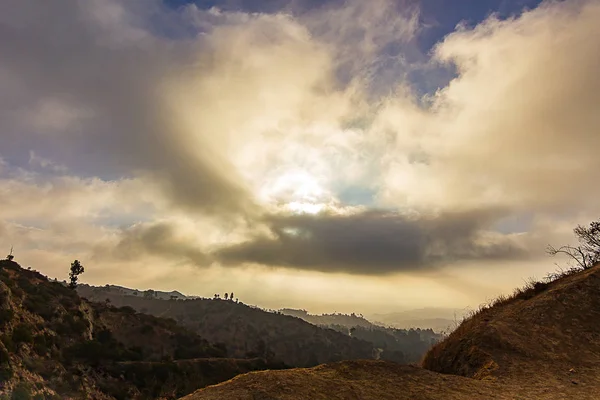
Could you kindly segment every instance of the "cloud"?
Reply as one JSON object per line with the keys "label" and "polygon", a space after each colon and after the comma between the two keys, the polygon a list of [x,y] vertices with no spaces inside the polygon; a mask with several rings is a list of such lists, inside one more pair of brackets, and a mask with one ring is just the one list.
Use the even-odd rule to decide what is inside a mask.
{"label": "cloud", "polygon": [[[141,18],[133,13],[138,10],[141,2],[60,2],[48,7],[24,0],[17,5],[3,6],[1,21],[3,27],[0,49],[15,56],[2,61],[0,69],[12,89],[13,103],[1,109],[11,124],[3,128],[7,147],[15,158],[20,152],[41,148],[53,158],[82,173],[102,176],[147,176],[162,187],[164,193],[175,205],[190,211],[203,210],[207,212],[249,212],[253,206],[251,196],[227,157],[227,150],[217,137],[243,127],[248,111],[228,123],[228,116],[235,115],[235,102],[230,101],[225,111],[215,106],[220,95],[226,103],[245,89],[228,92],[226,87],[218,87],[221,74],[250,54],[248,48],[234,46],[250,31],[224,28],[206,40],[176,42],[154,34],[145,19],[162,10],[159,2],[152,3]],[[288,28],[282,18],[253,18],[257,33]],[[247,64],[245,69],[230,70],[227,78],[242,83],[247,82],[245,74],[262,66]],[[262,53],[266,57],[272,40],[262,45]],[[182,86],[199,90],[195,93],[182,93]],[[286,57],[293,49],[273,43],[284,50]],[[294,40],[294,31],[280,40]],[[260,61],[260,47],[255,53],[255,61]],[[21,33],[21,26],[29,27],[26,35]],[[276,60],[263,59],[262,65]],[[48,132],[60,131],[60,134],[48,135]],[[183,76],[186,85],[179,84]]]}
{"label": "cloud", "polygon": [[180,261],[188,261],[204,268],[217,263],[229,266],[252,264],[274,267],[369,275],[390,274],[409,271],[428,271],[461,261],[512,260],[531,257],[525,241],[514,235],[503,235],[486,230],[487,226],[498,217],[499,212],[478,211],[440,215],[403,215],[395,212],[373,211],[361,211],[343,214],[296,215],[284,214],[271,215],[264,220],[266,230],[249,232],[245,235],[219,243],[206,244],[199,241],[197,231],[188,229],[176,221],[167,221],[137,225],[124,231],[113,253],[128,258],[149,254]]}
{"label": "cloud", "polygon": [[[56,1],[51,4],[25,0],[0,6],[0,53],[12,55],[0,59],[0,133],[2,140],[0,171],[0,237],[34,253],[36,261],[48,260],[57,269],[74,255],[97,263],[95,279],[108,279],[120,263],[155,276],[168,276],[167,270],[183,265],[210,269],[219,263],[237,271],[248,265],[262,277],[279,273],[319,275],[318,271],[355,275],[389,275],[397,272],[440,271],[446,267],[477,263],[481,270],[492,264],[533,261],[548,242],[560,244],[575,223],[598,216],[597,202],[600,84],[597,72],[600,65],[599,34],[600,5],[593,1],[549,2],[508,21],[491,18],[472,28],[459,27],[436,46],[429,61],[417,46],[423,28],[416,3],[378,0],[374,5],[351,1],[250,13],[229,8],[205,10],[191,5],[172,10],[159,0]],[[410,80],[415,69],[423,79],[442,70],[455,77],[436,92],[421,98],[421,89],[432,84]],[[348,191],[370,198],[361,209],[340,215],[331,212],[331,205],[344,209]],[[281,213],[285,209],[321,211],[315,215]],[[510,229],[499,225],[512,218]]]}
{"label": "cloud", "polygon": [[[459,73],[448,85],[437,93],[430,108],[424,110],[411,108],[411,100],[390,99],[388,113],[379,117],[391,127],[396,127],[395,153],[389,152],[381,197],[393,204],[396,199],[407,200],[416,207],[469,208],[484,204],[512,207],[516,210],[551,213],[575,208],[597,210],[593,199],[599,194],[595,183],[600,165],[596,150],[600,140],[597,130],[600,125],[600,118],[596,106],[600,100],[600,80],[596,72],[600,64],[600,50],[598,46],[600,5],[593,1],[549,2],[517,18],[501,21],[492,17],[472,29],[461,28],[444,39],[435,49],[435,60],[456,65]],[[407,152],[420,149],[426,157],[426,162],[410,162]]]}
{"label": "cloud", "polygon": [[65,166],[56,163],[37,154],[32,150],[29,156],[29,165],[35,168],[35,167],[43,169],[48,169],[51,171],[58,173],[65,173],[69,170]]}
{"label": "cloud", "polygon": [[341,82],[349,82],[360,85],[369,85],[368,90],[376,92],[385,88],[379,86],[387,84],[385,90],[389,90],[389,83],[394,80],[404,79],[410,63],[423,56],[415,45],[415,39],[420,29],[418,3],[411,1],[403,1],[375,0],[368,3],[359,0],[328,2],[303,14],[299,18],[318,39],[326,44],[334,58],[338,77]]}
{"label": "cloud", "polygon": [[479,212],[424,216],[413,216],[380,211],[368,211],[350,215],[318,215],[272,216],[268,223],[271,229],[271,236],[262,235],[245,242],[218,250],[215,256],[225,264],[252,263],[271,266],[368,275],[388,274],[409,271],[426,270],[462,260],[514,259],[527,257],[527,250],[509,235],[491,235],[483,229],[494,217],[493,213]]}
{"label": "cloud", "polygon": [[177,261],[185,260],[190,261],[197,265],[205,267],[210,265],[210,258],[197,247],[193,245],[195,237],[191,236],[187,236],[183,235],[180,229],[176,229],[176,226],[165,222],[160,222],[145,225],[141,224],[132,226],[125,231],[117,246],[112,249],[111,256],[116,256],[120,259],[136,259],[149,254],[159,255],[165,258],[171,258]]}

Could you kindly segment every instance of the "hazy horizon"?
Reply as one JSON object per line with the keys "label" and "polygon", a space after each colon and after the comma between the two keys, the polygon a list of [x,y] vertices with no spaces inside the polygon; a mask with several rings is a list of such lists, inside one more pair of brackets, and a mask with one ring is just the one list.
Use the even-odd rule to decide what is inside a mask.
{"label": "hazy horizon", "polygon": [[16,261],[62,281],[75,258],[87,268],[80,281],[94,285],[108,284],[210,297],[215,293],[233,292],[244,302],[266,308],[304,308],[315,314],[335,312],[373,314],[428,307],[472,308],[556,269],[555,260],[545,254],[546,246],[573,243],[572,228],[598,218],[600,123],[600,23],[600,2],[592,0],[539,1],[535,0],[378,0],[371,1],[257,0],[62,0],[53,2],[25,0],[0,4],[0,54],[11,55],[0,59],[0,246],[7,252],[14,244]]}

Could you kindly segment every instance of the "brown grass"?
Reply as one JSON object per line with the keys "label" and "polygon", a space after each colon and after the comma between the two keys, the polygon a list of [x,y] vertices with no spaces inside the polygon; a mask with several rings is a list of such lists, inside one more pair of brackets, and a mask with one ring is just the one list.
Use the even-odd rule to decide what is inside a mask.
{"label": "brown grass", "polygon": [[423,360],[423,367],[438,372],[475,378],[497,380],[504,385],[519,385],[525,387],[545,387],[554,388],[570,383],[584,389],[575,398],[592,398],[590,390],[600,393],[600,375],[597,371],[600,364],[600,264],[586,270],[572,269],[549,275],[541,283],[530,279],[524,287],[515,291],[512,296],[498,298],[474,312],[445,340],[433,347]]}

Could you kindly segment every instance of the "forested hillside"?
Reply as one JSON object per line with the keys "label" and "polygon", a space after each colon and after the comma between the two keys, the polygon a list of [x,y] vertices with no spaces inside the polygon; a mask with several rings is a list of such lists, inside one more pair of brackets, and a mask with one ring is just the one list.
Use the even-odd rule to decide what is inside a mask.
{"label": "forested hillside", "polygon": [[222,343],[228,350],[230,356],[243,358],[252,357],[260,357],[276,362],[282,362],[289,366],[307,367],[329,362],[354,359],[372,359],[378,355],[372,344],[337,331],[316,326],[301,319],[275,312],[269,312],[234,301],[215,298],[216,299],[159,300],[150,296],[123,295],[114,291],[101,288],[81,287],[78,291],[82,296],[95,301],[107,301],[116,306],[130,306],[140,312],[171,318],[192,330],[213,343]]}
{"label": "forested hillside", "polygon": [[205,386],[226,380],[238,374],[258,369],[279,368],[282,364],[269,364],[261,358],[242,360],[227,358],[227,348],[222,345],[213,345],[195,333],[180,326],[173,320],[138,313],[130,307],[118,307],[105,303],[93,303],[79,297],[77,292],[60,283],[52,282],[38,272],[22,269],[16,262],[1,260],[0,265],[0,395],[11,395],[13,399],[136,399],[175,398]]}

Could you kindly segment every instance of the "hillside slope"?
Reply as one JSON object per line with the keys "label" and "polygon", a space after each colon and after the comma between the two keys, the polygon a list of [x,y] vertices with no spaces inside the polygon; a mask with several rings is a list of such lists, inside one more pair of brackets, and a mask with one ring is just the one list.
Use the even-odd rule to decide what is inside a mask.
{"label": "hillside slope", "polygon": [[239,376],[227,382],[200,390],[184,399],[189,400],[211,400],[221,398],[282,400],[287,399],[531,399],[598,399],[600,390],[600,264],[590,269],[574,273],[550,283],[538,283],[510,298],[502,299],[468,319],[444,341],[436,345],[425,357],[422,368],[403,367],[384,362],[346,362],[309,369],[296,369],[278,372],[267,371]]}
{"label": "hillside slope", "polygon": [[193,332],[177,325],[175,321],[137,313],[129,307],[118,308],[102,303],[92,303],[80,298],[76,292],[57,282],[51,282],[38,272],[25,270],[12,261],[2,260],[0,264],[0,398],[10,395],[14,398],[79,399],[170,399],[178,397],[202,387],[229,379],[238,374],[260,369],[276,368],[262,359],[244,360],[228,359],[225,347],[213,345]]}
{"label": "hillside slope", "polygon": [[282,314],[296,317],[304,320],[314,325],[320,326],[335,325],[343,326],[348,328],[357,327],[371,328],[374,324],[361,316],[353,313],[349,315],[338,313],[317,315],[311,314],[304,310],[285,308],[280,310],[279,310]]}
{"label": "hillside slope", "polygon": [[324,363],[356,359],[372,359],[375,354],[372,344],[333,330],[321,328],[295,317],[269,312],[232,301],[214,299],[161,300],[147,297],[123,295],[110,291],[104,291],[99,288],[81,287],[79,291],[80,295],[94,301],[104,301],[108,299],[111,304],[118,306],[129,306],[141,312],[149,313],[155,316],[173,318],[179,323],[194,331],[212,343],[223,343],[227,348],[230,356],[243,358],[250,357],[261,357],[295,367],[309,367]]}
{"label": "hillside slope", "polygon": [[600,373],[591,375],[587,373],[600,365],[600,264],[590,269],[568,276],[548,284],[540,283],[524,292],[519,292],[515,297],[498,301],[496,305],[485,309],[466,321],[444,341],[436,345],[427,355],[423,363],[424,367],[434,371],[477,378],[510,379],[523,375],[542,376],[552,380],[555,372],[576,368],[579,380],[600,385]]}

